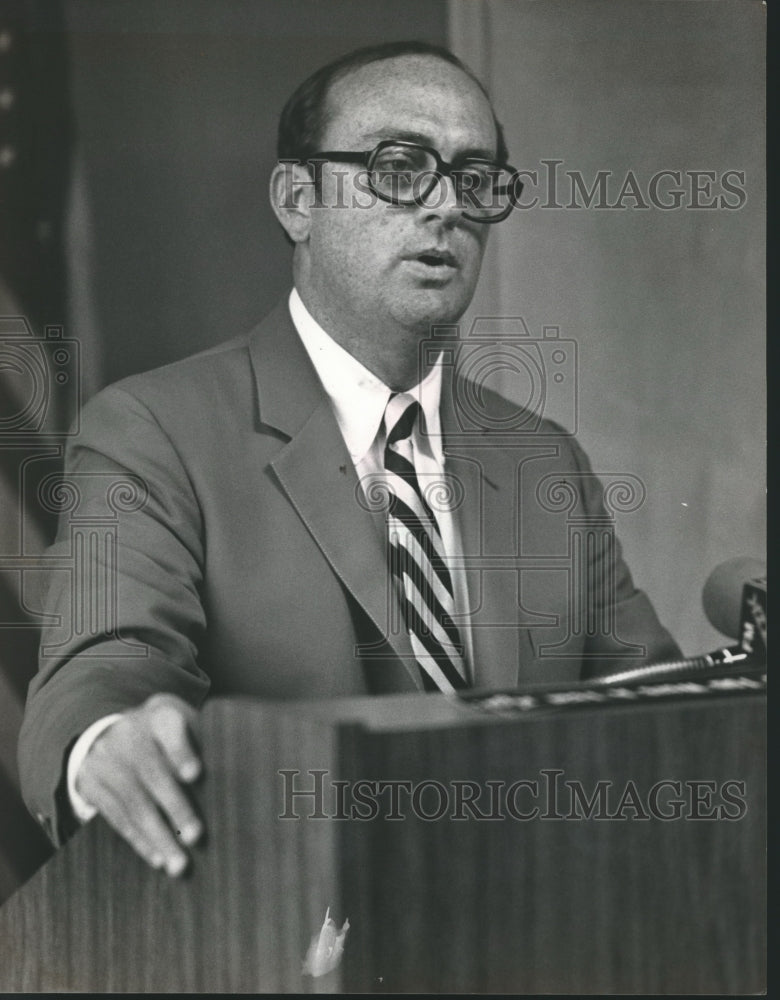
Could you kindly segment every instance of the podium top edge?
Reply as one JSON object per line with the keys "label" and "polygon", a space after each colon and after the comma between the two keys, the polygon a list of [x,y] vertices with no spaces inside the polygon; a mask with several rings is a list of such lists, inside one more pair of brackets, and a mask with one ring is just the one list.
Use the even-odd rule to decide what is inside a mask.
{"label": "podium top edge", "polygon": [[270,701],[248,695],[215,697],[206,703],[203,712],[224,711],[227,706],[240,706],[240,711],[309,720],[326,725],[356,726],[373,731],[409,730],[422,728],[459,727],[545,718],[563,713],[578,713],[584,711],[667,710],[722,704],[725,700],[766,699],[766,671],[762,669],[735,672],[716,670],[691,678],[675,678],[618,686],[603,686],[598,680],[538,685],[515,690],[472,689],[462,695],[413,692],[396,694],[357,696],[327,699]]}

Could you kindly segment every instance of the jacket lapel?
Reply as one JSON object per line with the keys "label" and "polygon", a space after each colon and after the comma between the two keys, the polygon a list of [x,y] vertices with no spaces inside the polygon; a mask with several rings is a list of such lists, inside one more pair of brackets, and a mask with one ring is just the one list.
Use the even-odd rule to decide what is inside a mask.
{"label": "jacket lapel", "polygon": [[[367,510],[360,493],[357,476],[326,395],[289,316],[287,304],[284,300],[250,336],[249,349],[257,387],[258,426],[272,427],[289,439],[271,464],[280,485],[330,565],[398,657],[397,665],[387,658],[382,669],[395,672],[388,689],[421,689],[420,677],[405,629],[390,627],[391,618],[398,619],[396,597],[389,589],[382,515]],[[486,688],[514,687],[536,659],[529,629],[520,625],[520,581],[518,569],[507,565],[507,555],[518,555],[518,456],[487,433],[462,433],[451,383],[445,378],[442,391],[441,418],[447,469],[464,490],[456,513],[463,546],[469,598],[475,687]],[[503,568],[491,568],[490,557],[500,557]]]}
{"label": "jacket lapel", "polygon": [[[463,434],[456,410],[457,402],[451,386],[445,379],[442,392],[441,416],[448,473],[457,477],[463,499],[456,512],[463,547],[470,607],[474,684],[478,688],[512,688],[518,684],[522,669],[535,658],[529,630],[520,625],[520,580],[517,568],[507,564],[507,556],[517,554],[518,475],[516,455],[490,437],[489,432]],[[499,557],[501,569],[492,558]]]}
{"label": "jacket lapel", "polygon": [[280,485],[338,577],[367,614],[404,665],[382,667],[397,673],[391,684],[396,690],[422,688],[406,630],[390,627],[397,601],[389,586],[381,518],[366,509],[357,476],[328,399],[291,320],[285,300],[250,336],[249,346],[258,392],[258,418],[261,425],[273,427],[290,439],[271,464]]}

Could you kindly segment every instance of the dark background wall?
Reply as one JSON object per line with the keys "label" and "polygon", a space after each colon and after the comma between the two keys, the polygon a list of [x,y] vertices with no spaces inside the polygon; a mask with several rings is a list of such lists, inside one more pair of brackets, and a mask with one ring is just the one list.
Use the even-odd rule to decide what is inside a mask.
{"label": "dark background wall", "polygon": [[[38,336],[46,324],[59,324],[81,344],[82,384],[86,395],[123,376],[173,360],[251,328],[290,286],[290,253],[267,203],[267,181],[274,158],[277,117],[288,95],[315,68],[356,46],[410,37],[446,44],[446,3],[439,0],[199,0],[12,0],[0,7],[0,93],[12,92],[12,105],[0,99],[0,315],[25,316]],[[51,530],[33,504],[24,504],[18,473],[26,445],[45,449],[45,439],[26,434],[11,447],[8,435],[0,435],[0,612],[0,634],[0,902],[46,857],[47,843],[19,799],[15,749],[27,684],[36,667],[36,629],[24,606],[39,607],[38,573],[3,569],[3,559],[19,555],[24,524],[25,556],[31,567]],[[0,358],[0,417],[14,416],[17,383]],[[15,160],[7,164],[6,148],[14,150]]]}
{"label": "dark background wall", "polygon": [[244,331],[256,323],[290,285],[289,251],[268,205],[267,189],[279,112],[295,86],[317,67],[358,45],[411,37],[445,44],[447,8],[444,0],[385,2],[379,0],[174,0],[119,3],[102,0],[73,0],[66,5],[70,30],[73,100],[92,234],[91,275],[98,340],[103,343],[100,382],[112,381],[128,373],[169,361]]}
{"label": "dark background wall", "polygon": [[[636,512],[618,516],[617,525],[636,583],[648,591],[662,619],[689,655],[718,646],[724,638],[708,624],[700,600],[703,583],[716,564],[736,556],[762,557],[765,549],[765,145],[764,43],[766,8],[759,0],[487,0],[453,3],[453,43],[490,85],[516,166],[538,172],[523,201],[540,198],[536,208],[520,211],[495,230],[470,315],[522,316],[537,338],[545,324],[560,327],[560,336],[576,343],[579,361],[577,406],[578,434],[598,473],[632,475],[644,485],[647,497]],[[606,205],[615,205],[625,179],[633,173],[642,201],[626,197],[621,207],[574,206],[566,171],[577,172],[590,189],[600,171],[609,173]],[[659,210],[649,195],[650,179],[663,170],[680,172],[680,208]],[[551,390],[547,402],[549,414],[570,425],[570,400]],[[724,207],[722,179],[729,170],[741,172],[742,197],[727,196],[732,208]],[[691,171],[710,172],[709,192],[693,195]],[[544,161],[560,160],[556,194],[546,185]],[[660,201],[670,205],[669,190],[679,186],[667,178],[659,181]],[[519,388],[508,379],[502,389],[511,396]]]}

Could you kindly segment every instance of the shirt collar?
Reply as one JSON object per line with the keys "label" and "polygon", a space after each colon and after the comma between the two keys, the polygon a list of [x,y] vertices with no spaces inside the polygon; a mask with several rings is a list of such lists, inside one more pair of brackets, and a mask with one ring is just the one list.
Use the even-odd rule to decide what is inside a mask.
{"label": "shirt collar", "polygon": [[[363,459],[371,447],[380,429],[386,406],[393,391],[331,337],[310,314],[294,287],[289,296],[289,309],[292,320],[324,388],[331,401],[341,432],[354,463]],[[427,436],[435,457],[442,462],[439,410],[442,376],[441,364],[433,365],[423,380],[406,393],[419,401],[424,414]]]}

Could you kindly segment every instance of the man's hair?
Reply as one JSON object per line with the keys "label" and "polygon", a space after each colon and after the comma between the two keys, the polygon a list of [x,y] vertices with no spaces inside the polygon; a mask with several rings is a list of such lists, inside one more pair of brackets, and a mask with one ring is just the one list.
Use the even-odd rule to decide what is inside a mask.
{"label": "man's hair", "polygon": [[[318,152],[327,121],[327,97],[333,83],[359,68],[372,63],[407,55],[424,55],[433,56],[456,66],[474,81],[489,101],[490,97],[480,80],[452,53],[444,47],[420,41],[401,41],[359,48],[322,67],[310,76],[296,89],[283,108],[278,129],[277,158],[305,161]],[[507,162],[508,153],[502,128],[490,103],[497,135],[497,159],[503,163]]]}

